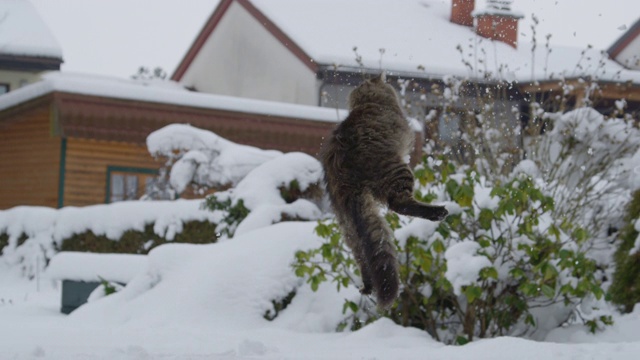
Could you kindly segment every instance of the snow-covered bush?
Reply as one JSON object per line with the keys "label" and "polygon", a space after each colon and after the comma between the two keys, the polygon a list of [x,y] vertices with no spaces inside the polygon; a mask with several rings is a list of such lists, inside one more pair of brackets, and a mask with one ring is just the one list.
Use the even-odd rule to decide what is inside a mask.
{"label": "snow-covered bush", "polygon": [[[254,147],[235,143],[223,138],[212,132],[200,129],[184,124],[171,124],[151,133],[147,138],[147,148],[154,157],[165,161],[165,165],[161,171],[162,179],[157,192],[170,192],[174,198],[190,186],[194,188],[197,193],[203,193],[210,188],[225,188],[235,185],[252,170],[265,162],[283,154],[277,150],[264,150]],[[156,194],[148,194],[152,198]]]}
{"label": "snow-covered bush", "polygon": [[141,201],[129,201],[83,207],[66,207],[59,209],[40,207],[16,207],[11,209],[0,211],[0,262],[20,268],[25,277],[33,278],[46,267],[49,261],[60,251],[72,251],[106,253],[128,253],[147,254],[152,248],[165,243],[212,243],[217,241],[215,230],[216,225],[221,219],[211,212],[200,209],[200,200],[176,200],[151,202]]}
{"label": "snow-covered bush", "polygon": [[[601,299],[604,293],[598,280],[596,262],[589,257],[584,246],[588,235],[583,228],[553,217],[554,201],[541,190],[536,181],[526,173],[516,172],[507,181],[492,183],[472,170],[457,172],[453,164],[444,160],[427,159],[415,171],[420,184],[416,195],[424,201],[446,202],[451,215],[440,224],[420,219],[410,219],[391,214],[386,215],[395,232],[402,288],[398,301],[386,315],[402,325],[421,327],[441,341],[463,343],[474,339],[502,335],[531,335],[549,330],[571,319],[580,304],[587,308],[587,300]],[[313,289],[330,279],[336,282],[338,288],[358,284],[357,268],[349,252],[339,240],[341,235],[334,223],[320,223],[315,231],[327,240],[319,249],[298,252],[294,266],[296,274],[307,279]],[[352,301],[345,302],[345,324],[355,327],[377,316],[367,299],[358,304]],[[587,319],[590,325],[597,326],[596,319]],[[597,319],[608,323],[607,316]]]}
{"label": "snow-covered bush", "polygon": [[221,219],[215,231],[222,236],[229,238],[239,234],[285,220],[318,220],[322,215],[320,208],[322,204],[323,194],[319,186],[322,175],[322,169],[320,163],[315,159],[307,154],[294,152],[282,155],[268,161],[249,172],[235,187],[209,195],[204,203],[204,207],[214,212]]}
{"label": "snow-covered bush", "polygon": [[620,232],[619,236],[620,240],[619,246],[615,254],[615,263],[616,267],[611,286],[609,290],[612,302],[619,305],[624,312],[630,312],[634,310],[634,306],[640,302],[640,190],[634,193],[633,200],[627,207],[627,213],[625,217],[626,225]]}

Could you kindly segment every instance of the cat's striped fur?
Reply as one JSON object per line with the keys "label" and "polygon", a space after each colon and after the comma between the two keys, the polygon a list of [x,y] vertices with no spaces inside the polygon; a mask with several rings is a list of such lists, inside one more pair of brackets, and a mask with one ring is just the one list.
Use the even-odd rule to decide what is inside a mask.
{"label": "cat's striped fur", "polygon": [[380,206],[386,206],[398,213],[436,221],[444,219],[448,213],[444,207],[417,202],[413,197],[414,177],[404,160],[413,148],[415,136],[403,114],[395,91],[381,76],[364,82],[349,95],[350,114],[334,131],[323,147],[320,156],[324,168],[326,185],[330,200],[347,245],[351,248],[361,271],[363,284],[361,291],[364,295],[374,293],[380,308],[387,308],[392,305],[399,291],[398,265],[392,231],[380,213]]}

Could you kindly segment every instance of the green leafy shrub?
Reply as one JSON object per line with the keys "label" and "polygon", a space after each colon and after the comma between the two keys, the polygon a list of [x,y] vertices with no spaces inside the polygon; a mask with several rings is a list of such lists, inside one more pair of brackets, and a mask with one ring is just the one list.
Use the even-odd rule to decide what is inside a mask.
{"label": "green leafy shrub", "polygon": [[626,225],[619,233],[619,246],[614,257],[616,268],[609,291],[612,302],[619,305],[624,312],[631,312],[636,304],[640,302],[640,251],[631,252],[639,235],[640,235],[634,225],[640,218],[640,190],[633,193],[633,199],[628,205],[625,219]]}
{"label": "green leafy shrub", "polygon": [[[525,175],[516,175],[503,183],[490,183],[471,169],[461,173],[447,160],[425,159],[415,172],[421,186],[416,192],[416,197],[424,201],[448,201],[451,215],[440,224],[418,219],[411,220],[389,212],[386,219],[395,231],[402,289],[399,298],[391,310],[383,314],[376,314],[369,298],[357,304],[346,300],[343,311],[347,325],[355,328],[381,315],[387,316],[402,325],[422,328],[442,342],[463,344],[474,339],[504,335],[521,335],[535,331],[537,322],[534,313],[540,309],[557,312],[557,305],[563,310],[553,316],[563,316],[567,321],[575,309],[586,298],[602,298],[603,292],[596,277],[596,264],[583,247],[589,235],[584,229],[552,216],[554,205],[553,199],[542,192],[533,179]],[[359,273],[348,249],[344,246],[336,223],[320,222],[315,231],[326,240],[319,248],[297,253],[294,268],[296,275],[304,277],[314,291],[324,281],[334,281],[338,288],[359,284]],[[596,327],[599,321],[584,318]],[[611,319],[604,317],[599,322],[609,323]]]}
{"label": "green leafy shrub", "polygon": [[234,202],[230,197],[223,198],[221,199],[214,194],[207,197],[202,207],[214,211],[219,211],[224,214],[216,230],[218,234],[224,234],[230,238],[234,235],[236,227],[250,214],[250,209],[246,208],[242,199],[240,199]]}

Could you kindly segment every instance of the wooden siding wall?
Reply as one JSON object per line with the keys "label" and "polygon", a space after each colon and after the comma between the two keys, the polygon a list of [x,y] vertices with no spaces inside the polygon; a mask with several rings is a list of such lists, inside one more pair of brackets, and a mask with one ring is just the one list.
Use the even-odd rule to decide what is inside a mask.
{"label": "wooden siding wall", "polygon": [[61,138],[52,136],[50,124],[50,111],[47,103],[15,115],[7,115],[0,126],[0,210],[20,205],[31,205],[57,207],[58,203],[58,190],[61,144]]}
{"label": "wooden siding wall", "polygon": [[159,168],[160,163],[155,161],[149,154],[146,146],[120,142],[89,140],[74,138],[67,139],[64,202],[64,206],[83,206],[104,203],[106,195],[106,179],[108,166],[114,166],[140,168]]}

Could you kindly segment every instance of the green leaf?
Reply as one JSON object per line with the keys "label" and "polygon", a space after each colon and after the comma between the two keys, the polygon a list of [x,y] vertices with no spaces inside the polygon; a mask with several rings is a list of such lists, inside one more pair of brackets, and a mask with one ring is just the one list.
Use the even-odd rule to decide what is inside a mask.
{"label": "green leaf", "polygon": [[465,336],[457,336],[455,343],[458,345],[465,345],[470,342],[469,341]]}
{"label": "green leaf", "polygon": [[464,291],[466,296],[469,303],[471,303],[482,296],[482,289],[477,286],[471,285],[466,287]]}
{"label": "green leaf", "polygon": [[488,279],[490,278],[498,280],[498,274],[497,270],[493,267],[486,267],[480,270],[480,277],[483,279]]}
{"label": "green leaf", "polygon": [[445,247],[442,241],[438,239],[433,242],[432,247],[435,252],[439,254],[443,253],[445,251]]}
{"label": "green leaf", "polygon": [[494,215],[492,210],[488,209],[485,208],[480,211],[480,213],[478,217],[478,221],[480,225],[481,228],[485,230],[490,230],[491,228],[492,221],[494,220]]}
{"label": "green leaf", "polygon": [[551,299],[553,299],[555,296],[555,290],[549,286],[545,284],[544,283],[541,287],[541,292],[547,297]]}
{"label": "green leaf", "polygon": [[542,266],[543,272],[543,280],[546,281],[553,279],[554,279],[558,276],[558,272],[556,268],[552,265],[548,263],[546,263]]}

